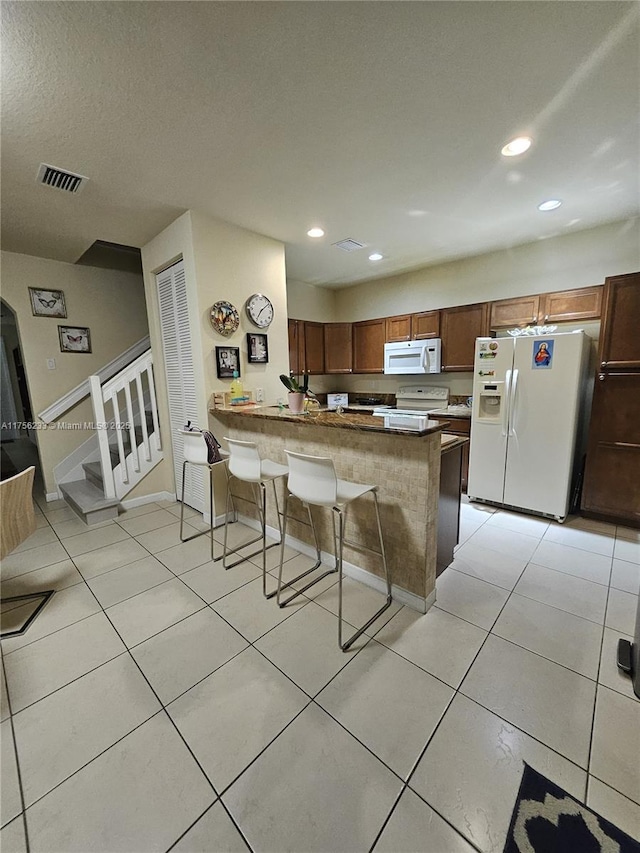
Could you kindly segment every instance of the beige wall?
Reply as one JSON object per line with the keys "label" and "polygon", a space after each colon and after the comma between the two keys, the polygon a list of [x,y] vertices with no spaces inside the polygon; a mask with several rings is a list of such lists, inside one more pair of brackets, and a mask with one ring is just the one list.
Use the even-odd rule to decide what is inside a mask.
{"label": "beige wall", "polygon": [[[596,228],[526,244],[509,249],[369,281],[330,292],[334,299],[334,320],[347,322],[556,290],[571,289],[602,283],[607,276],[640,270],[640,219],[631,219]],[[426,377],[387,377],[379,375],[360,375],[320,377],[314,381],[319,390],[358,392],[395,393],[399,386],[413,382],[448,386],[452,395],[471,395],[473,374],[461,373]],[[309,296],[305,313],[306,286],[294,282],[290,303],[297,312],[290,315],[304,319],[317,319],[313,314],[319,301],[314,293]],[[591,336],[597,338],[597,331],[591,330]]]}
{"label": "beige wall", "polygon": [[[34,416],[149,333],[142,280],[139,275],[72,264],[2,251],[2,296],[15,313]],[[52,426],[45,430],[38,430],[37,440],[47,493],[55,492],[53,469],[77,447],[89,438],[93,431],[56,429]],[[27,287],[60,290],[64,292],[67,315],[65,319],[33,316]],[[92,350],[91,354],[61,353],[57,325],[86,326],[90,329]],[[94,421],[91,405],[88,398],[62,416],[57,423],[81,423]],[[46,363],[47,358],[55,358],[56,370],[48,370]]]}
{"label": "beige wall", "polygon": [[640,268],[640,220],[634,219],[536,242],[398,275],[369,281],[336,291],[336,318],[343,321],[353,321],[543,292],[570,289],[603,283],[605,277],[635,271]]}
{"label": "beige wall", "polygon": [[[214,390],[229,390],[231,380],[219,380],[216,375],[215,346],[239,346],[241,353],[241,378],[245,389],[263,388],[266,402],[274,402],[284,391],[278,375],[288,370],[287,316],[284,247],[281,243],[189,210],[142,249],[142,256],[149,315],[150,332],[155,362],[163,364],[155,274],[180,257],[184,258],[193,349],[196,390],[199,402],[199,422],[204,427],[208,422],[208,402]],[[274,319],[268,330],[269,363],[265,365],[248,365],[247,360],[246,332],[259,330],[247,319],[244,308],[247,297],[256,292],[264,292],[274,305]],[[234,334],[225,338],[214,331],[209,321],[209,310],[214,302],[226,299],[236,306],[240,315],[240,326]],[[170,439],[165,377],[162,368],[156,372],[163,435]],[[161,465],[162,482],[164,490],[175,491],[175,485],[170,446],[165,437],[164,445],[168,455]],[[222,481],[216,480],[215,496],[216,512],[221,514],[224,491]],[[221,424],[212,419],[210,428],[222,438],[223,430]]]}
{"label": "beige wall", "polygon": [[287,279],[287,302],[288,316],[292,318],[327,323],[336,321],[336,292],[328,288],[324,288],[298,281]]}

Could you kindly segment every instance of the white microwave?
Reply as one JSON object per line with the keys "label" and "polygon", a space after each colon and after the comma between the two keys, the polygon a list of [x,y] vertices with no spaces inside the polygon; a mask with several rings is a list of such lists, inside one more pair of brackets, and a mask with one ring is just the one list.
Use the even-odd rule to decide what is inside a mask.
{"label": "white microwave", "polygon": [[436,374],[441,372],[441,339],[436,337],[431,339],[390,343],[386,343],[384,347],[384,373],[400,375]]}

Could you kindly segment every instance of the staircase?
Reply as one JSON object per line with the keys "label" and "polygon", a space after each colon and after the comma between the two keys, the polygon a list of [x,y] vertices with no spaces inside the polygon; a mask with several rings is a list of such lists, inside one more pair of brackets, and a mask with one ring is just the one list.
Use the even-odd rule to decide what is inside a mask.
{"label": "staircase", "polygon": [[121,499],[163,458],[159,426],[151,350],[150,349],[102,385],[98,374],[88,377],[99,449],[91,453],[82,464],[83,478],[57,484],[68,505],[88,524],[96,524],[117,516]]}

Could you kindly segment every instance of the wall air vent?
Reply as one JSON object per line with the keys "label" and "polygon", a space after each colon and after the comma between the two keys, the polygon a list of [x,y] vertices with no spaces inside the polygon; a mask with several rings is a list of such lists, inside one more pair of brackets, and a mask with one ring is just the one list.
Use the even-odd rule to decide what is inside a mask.
{"label": "wall air vent", "polygon": [[364,248],[366,244],[363,244],[357,241],[350,238],[345,239],[340,241],[333,244],[336,247],[346,252],[352,252]]}
{"label": "wall air vent", "polygon": [[39,168],[36,179],[38,183],[72,193],[79,193],[89,179],[84,176],[60,169],[60,168],[42,163]]}

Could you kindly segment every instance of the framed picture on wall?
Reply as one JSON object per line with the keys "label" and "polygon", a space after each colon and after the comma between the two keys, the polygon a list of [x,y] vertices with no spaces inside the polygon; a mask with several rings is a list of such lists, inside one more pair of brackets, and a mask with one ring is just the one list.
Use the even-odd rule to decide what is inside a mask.
{"label": "framed picture on wall", "polygon": [[253,364],[268,363],[268,350],[267,335],[259,333],[247,333],[247,342],[248,362]]}
{"label": "framed picture on wall", "polygon": [[234,370],[241,376],[240,363],[240,351],[239,347],[216,346],[216,366],[218,378],[233,378]]}
{"label": "framed picture on wall", "polygon": [[62,318],[66,318],[67,315],[63,291],[58,290],[40,289],[28,287],[29,291],[33,315],[38,316]]}
{"label": "framed picture on wall", "polygon": [[90,332],[89,328],[85,327],[71,327],[58,325],[61,352],[76,353],[91,353]]}

